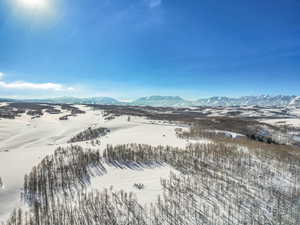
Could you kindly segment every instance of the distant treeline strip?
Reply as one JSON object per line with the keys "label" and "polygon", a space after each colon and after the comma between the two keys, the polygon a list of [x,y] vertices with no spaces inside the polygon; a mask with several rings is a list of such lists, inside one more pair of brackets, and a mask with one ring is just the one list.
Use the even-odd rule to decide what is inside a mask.
{"label": "distant treeline strip", "polygon": [[105,135],[111,131],[107,128],[101,128],[103,127],[92,129],[94,128],[89,128],[83,131],[71,138],[68,142],[69,143],[81,142],[86,141],[92,140]]}

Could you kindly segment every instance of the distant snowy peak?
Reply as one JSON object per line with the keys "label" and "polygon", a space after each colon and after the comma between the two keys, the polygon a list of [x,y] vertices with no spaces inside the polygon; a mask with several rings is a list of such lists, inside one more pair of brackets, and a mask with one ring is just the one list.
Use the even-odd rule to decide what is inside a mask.
{"label": "distant snowy peak", "polygon": [[117,100],[113,98],[107,97],[95,97],[93,98],[87,98],[84,100],[91,103],[89,104],[103,104],[107,105],[116,104],[122,103]]}
{"label": "distant snowy peak", "polygon": [[66,97],[43,99],[29,99],[25,100],[9,99],[0,99],[0,101],[8,101],[12,102],[14,101],[29,102],[50,103],[73,104],[88,104],[111,105],[127,105],[142,106],[165,107],[181,107],[204,106],[216,107],[221,106],[221,107],[238,106],[249,106],[272,107],[281,107],[296,108],[300,107],[300,96],[286,96],[282,95],[272,96],[268,95],[252,96],[245,96],[237,98],[225,97],[220,97],[202,98],[195,101],[190,101],[182,98],[178,96],[165,96],[153,95],[155,96],[143,97],[138,99],[130,102],[119,101],[113,98],[107,97],[90,97],[86,98]]}
{"label": "distant snowy peak", "polygon": [[300,108],[300,96],[298,96],[293,99],[292,100],[288,105],[289,108]]}
{"label": "distant snowy peak", "polygon": [[131,102],[131,105],[146,106],[163,106],[178,107],[182,107],[191,105],[192,104],[188,101],[178,96],[151,96],[147,97],[143,97]]}
{"label": "distant snowy peak", "polygon": [[139,98],[137,101],[139,100],[146,101],[154,101],[169,100],[171,100],[180,101],[185,100],[179,96],[164,96],[154,95],[156,96],[151,96]]}
{"label": "distant snowy peak", "polygon": [[265,107],[267,106],[271,106],[284,107],[288,105],[295,97],[296,96],[286,96],[280,95],[276,96],[263,95],[259,96],[246,96],[238,98],[220,97],[215,97],[203,99],[200,99],[197,101],[198,105],[205,106],[253,106],[253,105]]}
{"label": "distant snowy peak", "polygon": [[107,97],[89,97],[85,98],[69,97],[57,97],[59,98],[40,99],[31,99],[21,100],[17,100],[15,101],[28,102],[48,103],[61,104],[88,104],[111,105],[115,105],[122,104],[122,102],[120,102],[117,100],[113,98]]}
{"label": "distant snowy peak", "polygon": [[262,95],[260,96],[244,96],[239,98],[221,97],[218,96],[209,98],[202,98],[195,101],[189,101],[182,98],[178,96],[153,96],[140,98],[130,104],[134,105],[147,106],[164,106],[177,107],[200,106],[209,106],[216,107],[220,106],[224,107],[229,106],[254,106],[269,107],[267,106],[274,107],[286,107],[296,96],[286,96],[280,95],[276,96]]}

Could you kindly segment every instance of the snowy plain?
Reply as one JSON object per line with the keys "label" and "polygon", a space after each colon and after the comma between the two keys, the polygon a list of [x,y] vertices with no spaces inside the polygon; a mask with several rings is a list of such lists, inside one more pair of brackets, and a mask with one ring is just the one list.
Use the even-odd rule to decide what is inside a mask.
{"label": "snowy plain", "polygon": [[[32,117],[25,114],[15,119],[0,119],[0,175],[4,184],[4,188],[0,190],[0,222],[6,220],[13,209],[21,205],[20,196],[23,187],[24,175],[29,173],[33,166],[37,165],[46,155],[52,154],[57,147],[62,146],[71,145],[67,143],[70,138],[89,127],[103,127],[108,128],[112,131],[106,136],[101,139],[101,144],[97,148],[104,149],[106,145],[113,145],[133,143],[144,144],[150,144],[154,146],[163,145],[167,145],[177,147],[185,147],[188,143],[186,140],[177,138],[175,130],[179,126],[161,121],[152,122],[142,117],[132,117],[128,122],[128,116],[121,116],[111,120],[105,120],[101,111],[95,111],[85,106],[77,105],[78,108],[85,111],[86,113],[71,117],[67,120],[59,120],[59,117],[67,115],[66,111],[59,109],[63,112],[59,114],[49,114],[45,112],[43,116],[32,119]],[[92,182],[92,187],[97,189],[108,188],[112,185],[117,189],[121,187],[127,191],[135,191],[142,204],[154,200],[161,190],[160,183],[160,178],[167,178],[173,169],[167,166],[159,168],[147,169],[140,171],[134,171],[111,168],[107,174],[100,178],[95,178]],[[133,184],[139,180],[146,184],[146,188],[142,191],[137,191],[137,189],[133,188]],[[93,148],[89,142],[77,143],[83,147]]]}

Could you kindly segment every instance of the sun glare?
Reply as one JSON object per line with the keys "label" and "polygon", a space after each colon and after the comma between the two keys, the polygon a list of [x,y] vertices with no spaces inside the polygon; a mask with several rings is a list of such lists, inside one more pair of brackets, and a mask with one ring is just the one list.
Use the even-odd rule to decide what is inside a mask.
{"label": "sun glare", "polygon": [[24,7],[38,9],[44,9],[48,8],[48,1],[50,0],[17,0],[20,2],[18,3],[24,6]]}

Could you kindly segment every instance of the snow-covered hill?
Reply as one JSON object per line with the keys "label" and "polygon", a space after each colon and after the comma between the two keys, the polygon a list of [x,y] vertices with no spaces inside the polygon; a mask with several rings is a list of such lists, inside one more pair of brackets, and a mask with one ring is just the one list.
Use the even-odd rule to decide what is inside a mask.
{"label": "snow-covered hill", "polygon": [[300,108],[300,96],[297,96],[299,97],[295,97],[289,104],[288,107],[291,108]]}

